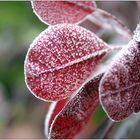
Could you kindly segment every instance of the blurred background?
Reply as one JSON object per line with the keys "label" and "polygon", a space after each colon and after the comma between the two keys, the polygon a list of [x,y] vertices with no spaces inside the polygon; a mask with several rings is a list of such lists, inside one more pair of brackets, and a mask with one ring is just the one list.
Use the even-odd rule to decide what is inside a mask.
{"label": "blurred background", "polygon": [[[40,32],[44,30],[47,26],[39,20],[33,12],[31,6],[30,1],[0,1],[0,138],[45,138],[44,133],[44,120],[50,103],[47,103],[35,98],[29,91],[26,86],[24,80],[24,60],[28,49],[34,38],[39,35]],[[106,10],[110,12],[120,19],[124,23],[133,31],[135,29],[136,25],[140,19],[139,9],[137,3],[134,1],[123,1],[125,2],[118,1],[110,2],[104,1],[98,1],[97,3],[98,7]],[[136,114],[138,115],[133,115],[126,120],[120,123],[117,123],[112,132],[110,137],[115,138],[140,138],[140,134],[133,130],[140,130],[140,126],[136,125],[136,124],[140,123],[140,115]],[[106,116],[104,112],[101,107],[100,107],[87,125],[82,132],[79,137],[86,138],[91,135]],[[103,37],[108,41],[112,38]],[[116,39],[116,43],[121,41]]]}

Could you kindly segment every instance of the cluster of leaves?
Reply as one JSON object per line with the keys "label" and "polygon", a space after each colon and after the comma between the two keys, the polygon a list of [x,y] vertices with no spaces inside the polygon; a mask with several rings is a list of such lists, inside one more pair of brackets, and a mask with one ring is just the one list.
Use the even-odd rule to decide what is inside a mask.
{"label": "cluster of leaves", "polygon": [[[42,32],[32,43],[28,51],[25,62],[25,79],[27,86],[31,92],[38,98],[45,101],[53,101],[53,102],[46,116],[45,125],[45,133],[48,138],[71,138],[75,137],[89,120],[93,112],[95,112],[100,103],[111,120],[118,121],[124,119],[134,112],[138,112],[140,109],[140,45],[140,34],[139,36],[140,28],[138,25],[133,37],[127,27],[121,23],[118,19],[109,13],[98,8],[97,8],[95,3],[90,1],[32,1],[32,7],[35,13],[43,23],[51,25],[47,29]],[[109,20],[112,27],[116,29],[117,32],[126,37],[132,40],[124,48],[123,47],[110,64],[109,68],[102,72],[99,72],[101,68],[100,65],[105,56],[115,49],[115,47],[110,47],[110,45],[106,43],[94,33],[78,25],[79,24],[84,22],[92,14],[94,17],[94,13],[99,16],[99,21],[103,21],[102,26],[95,31],[107,27],[103,25],[107,25]],[[93,20],[92,23],[98,23]]]}

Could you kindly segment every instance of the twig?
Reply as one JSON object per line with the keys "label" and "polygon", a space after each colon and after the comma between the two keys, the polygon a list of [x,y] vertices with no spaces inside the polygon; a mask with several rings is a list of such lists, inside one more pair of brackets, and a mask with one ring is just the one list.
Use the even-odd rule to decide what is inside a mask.
{"label": "twig", "polygon": [[104,138],[108,138],[108,136],[111,130],[115,124],[115,122],[111,121],[109,118],[105,118],[105,119],[100,125],[97,129],[93,134],[91,137],[92,138],[98,138],[103,139]]}
{"label": "twig", "polygon": [[115,122],[114,122],[110,120],[109,119],[108,125],[105,130],[103,134],[102,133],[102,138],[105,139],[107,139],[109,135],[110,131],[111,131],[115,124]]}

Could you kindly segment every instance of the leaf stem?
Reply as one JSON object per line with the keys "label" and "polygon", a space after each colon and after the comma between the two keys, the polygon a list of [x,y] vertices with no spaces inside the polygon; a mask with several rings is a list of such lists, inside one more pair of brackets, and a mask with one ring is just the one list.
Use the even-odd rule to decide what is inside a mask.
{"label": "leaf stem", "polygon": [[115,124],[116,123],[110,120],[108,121],[108,125],[105,130],[103,134],[102,133],[102,138],[105,139],[107,139],[109,135],[110,131],[111,131]]}
{"label": "leaf stem", "polygon": [[93,134],[91,137],[92,138],[100,138],[101,139],[108,138],[110,132],[113,127],[114,127],[115,123],[116,122],[111,121],[107,116],[104,120]]}

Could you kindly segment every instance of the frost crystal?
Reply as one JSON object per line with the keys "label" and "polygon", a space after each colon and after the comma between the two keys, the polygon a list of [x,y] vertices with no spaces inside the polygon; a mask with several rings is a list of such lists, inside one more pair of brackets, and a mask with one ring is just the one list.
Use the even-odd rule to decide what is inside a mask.
{"label": "frost crystal", "polygon": [[[96,109],[99,104],[99,99],[98,88],[100,80],[103,74],[101,74],[95,77],[84,86],[73,98],[68,101],[68,102],[56,117],[55,117],[50,129],[50,133],[49,137],[54,139],[55,138],[59,139],[68,138],[73,138],[85,125],[90,118],[92,114]],[[48,127],[48,125],[45,125],[45,127]]]}
{"label": "frost crystal", "polygon": [[139,43],[138,43],[133,40],[128,44],[127,48],[122,49],[120,53],[116,56],[116,58],[109,69],[105,74],[102,79],[100,85],[100,100],[106,112],[112,120],[119,121],[128,117],[131,113],[140,111],[140,48]]}
{"label": "frost crystal", "polygon": [[96,7],[95,3],[94,3],[90,1],[41,1],[33,0],[32,2],[32,6],[36,15],[40,18],[39,19],[45,23],[53,25],[55,24],[64,23],[75,23],[79,22],[85,18],[86,16],[90,14],[94,11],[95,11]]}
{"label": "frost crystal", "polygon": [[78,89],[91,74],[95,68],[98,62],[106,55],[109,50],[108,46],[100,39],[96,35],[85,29],[79,26],[71,24],[61,24],[59,25],[51,26],[40,34],[32,43],[30,48],[26,57],[25,66],[25,70],[26,82],[31,92],[41,99],[55,101],[61,100],[70,96],[74,91]]}
{"label": "frost crystal", "polygon": [[134,32],[134,40],[138,42],[140,42],[140,22],[137,26],[135,31]]}

